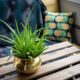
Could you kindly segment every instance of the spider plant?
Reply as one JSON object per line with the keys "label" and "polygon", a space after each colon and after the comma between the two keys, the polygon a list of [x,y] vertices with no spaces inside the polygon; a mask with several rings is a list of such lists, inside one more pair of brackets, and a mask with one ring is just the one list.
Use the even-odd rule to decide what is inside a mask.
{"label": "spider plant", "polygon": [[31,59],[36,57],[40,55],[45,49],[45,45],[43,45],[43,43],[45,39],[44,33],[43,35],[42,35],[40,39],[38,39],[38,38],[40,34],[40,31],[43,29],[37,29],[39,30],[35,29],[33,32],[30,26],[29,25],[29,24],[26,25],[22,24],[23,31],[22,29],[21,33],[19,30],[17,21],[15,20],[16,29],[15,31],[12,27],[2,20],[0,20],[0,22],[6,25],[6,27],[8,27],[10,29],[11,33],[11,37],[8,37],[4,35],[0,35],[0,39],[11,44],[12,44],[11,53],[11,57],[12,55],[18,57],[18,58],[27,59]]}

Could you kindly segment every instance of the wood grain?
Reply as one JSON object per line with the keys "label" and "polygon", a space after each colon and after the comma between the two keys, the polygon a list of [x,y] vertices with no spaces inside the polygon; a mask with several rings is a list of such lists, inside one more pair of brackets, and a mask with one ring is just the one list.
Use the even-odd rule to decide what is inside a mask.
{"label": "wood grain", "polygon": [[80,78],[76,78],[78,79],[74,79],[76,80],[80,80]]}
{"label": "wood grain", "polygon": [[[80,74],[80,64],[78,64],[76,65],[71,67],[60,71],[55,73],[42,78],[38,79],[39,80],[65,80],[70,78],[78,74]],[[78,79],[80,80],[80,78]]]}
{"label": "wood grain", "polygon": [[[52,45],[48,46],[48,49],[43,52],[44,53],[58,49],[66,47],[73,45],[67,41],[62,43]],[[49,55],[45,55],[41,57],[43,58],[43,61],[49,60],[50,58],[52,59],[53,58],[54,59],[55,56],[57,56],[57,55],[60,56],[60,55],[62,52],[65,52],[65,51],[63,51],[63,50],[67,50],[69,48],[63,49],[62,51],[61,50],[59,55],[59,51],[57,52],[57,54],[53,54],[53,56],[50,57],[48,57]],[[6,64],[9,63],[13,61],[13,57],[10,58],[10,60],[7,59],[9,58],[9,56],[6,57],[0,58],[0,65]],[[68,53],[71,53],[71,51],[74,52],[79,50],[78,48],[73,48],[74,50],[72,51],[72,48],[69,49],[70,50],[71,49],[71,51],[68,51],[68,53],[65,54],[65,53],[64,53],[64,55],[67,55]],[[46,57],[45,59],[44,57]],[[58,58],[56,57],[56,58]],[[46,58],[48,58],[46,59]],[[55,53],[55,52],[54,52]],[[61,55],[62,56],[62,55]],[[52,57],[52,58],[51,58]],[[8,60],[8,61],[7,60]]]}
{"label": "wood grain", "polygon": [[0,59],[0,66],[4,64],[6,64],[12,62],[13,62],[13,57],[11,57],[8,61],[9,56],[1,58]]}
{"label": "wood grain", "polygon": [[[40,79],[41,80],[54,80],[52,79],[57,80],[62,80],[67,79],[76,75],[80,73],[80,64],[77,63],[80,62],[80,49],[74,45],[73,45],[67,41],[65,42],[61,42],[63,43],[55,44],[47,47],[49,48],[43,53],[47,53],[48,54],[41,55],[41,57],[42,63],[46,63],[44,64],[43,64],[37,72],[38,73],[36,73],[32,75],[28,75],[28,76],[23,74],[19,74],[14,70],[16,70],[12,63],[13,61],[13,56],[7,63],[6,59],[7,60],[9,56],[2,58],[0,58],[0,76],[6,75],[5,76],[5,77],[1,79],[4,80],[30,80],[36,78]],[[69,67],[70,65],[75,64],[76,62],[76,65],[74,66]],[[13,73],[11,72],[16,72],[10,75],[9,73]],[[8,63],[10,64],[7,64]],[[69,68],[66,68],[67,67]]]}
{"label": "wood grain", "polygon": [[[38,72],[35,74],[28,76],[27,77],[23,75],[24,76],[24,80],[28,79],[29,80],[32,78],[36,77],[37,75],[37,77],[40,76],[41,76],[48,73],[53,72],[60,69],[70,65],[76,63],[80,61],[80,52],[79,54],[73,55],[66,58],[62,59],[52,62],[46,64],[41,66]],[[13,80],[14,80],[22,75],[19,76],[17,73],[17,75],[13,75],[9,77]],[[12,66],[10,69],[10,66],[9,68],[12,72]],[[0,74],[0,75],[3,74],[4,74],[3,71],[0,71],[1,72],[3,73]],[[6,71],[8,68],[7,66]],[[14,69],[13,70],[14,72]],[[8,71],[7,70],[7,72],[8,72]],[[10,72],[10,71],[9,70],[9,72]],[[21,79],[20,78],[20,80],[21,80]]]}
{"label": "wood grain", "polygon": [[62,49],[62,50],[55,51],[51,53],[46,54],[41,56],[42,62],[49,61],[47,60],[52,60],[53,58],[53,60],[66,56],[70,55],[78,51],[80,51],[80,49],[74,46],[71,47]]}
{"label": "wood grain", "polygon": [[67,41],[60,43],[48,46],[47,47],[47,48],[43,53],[56,50],[60,49],[71,46],[73,45]]}

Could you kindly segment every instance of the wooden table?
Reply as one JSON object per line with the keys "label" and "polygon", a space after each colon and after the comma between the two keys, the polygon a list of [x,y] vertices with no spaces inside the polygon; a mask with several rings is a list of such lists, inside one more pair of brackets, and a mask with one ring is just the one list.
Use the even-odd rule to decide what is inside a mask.
{"label": "wooden table", "polygon": [[13,56],[7,63],[6,60],[8,57],[0,58],[0,80],[66,80],[64,79],[69,80],[80,80],[80,50],[77,46],[73,45],[70,43],[66,41],[67,42],[64,42],[48,46],[48,48],[41,57],[42,61],[42,64],[40,68],[37,72],[37,73],[30,75],[19,74],[15,69],[12,62],[13,62]]}

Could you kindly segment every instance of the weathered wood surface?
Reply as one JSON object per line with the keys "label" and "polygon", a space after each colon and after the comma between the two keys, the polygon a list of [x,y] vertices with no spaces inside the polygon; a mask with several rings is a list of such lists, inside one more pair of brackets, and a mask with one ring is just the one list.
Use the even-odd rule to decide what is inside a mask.
{"label": "weathered wood surface", "polygon": [[[19,74],[18,71],[17,73],[14,67],[12,61],[13,63],[13,56],[8,62],[6,61],[9,56],[8,57],[0,58],[0,80],[32,80],[30,79],[37,80],[35,79],[40,80],[63,80],[67,79],[67,80],[71,78],[73,79],[76,76],[80,74],[80,49],[77,47],[68,42],[64,42],[62,43],[57,44],[49,46],[48,45],[48,50],[45,51],[43,55],[41,55],[42,63],[41,67],[40,68],[37,72],[37,73],[30,75],[26,76],[28,75]],[[80,78],[76,78],[75,80],[79,80]]]}

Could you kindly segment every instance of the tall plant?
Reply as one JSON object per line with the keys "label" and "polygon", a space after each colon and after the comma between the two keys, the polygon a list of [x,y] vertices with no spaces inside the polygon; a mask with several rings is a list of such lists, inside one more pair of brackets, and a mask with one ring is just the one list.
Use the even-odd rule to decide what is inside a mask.
{"label": "tall plant", "polygon": [[11,32],[11,37],[8,37],[4,35],[0,35],[0,39],[11,44],[12,44],[11,53],[11,55],[24,59],[31,59],[36,57],[40,55],[45,49],[45,45],[43,45],[43,43],[45,39],[44,33],[40,39],[38,39],[38,38],[40,34],[40,31],[43,29],[36,30],[38,29],[33,30],[35,31],[33,32],[30,26],[28,25],[30,24],[23,25],[25,24],[22,24],[23,30],[22,32],[19,31],[18,24],[16,20],[15,19],[16,26],[16,30],[15,30],[5,22],[2,20],[0,20],[0,22],[6,25],[6,28],[7,26],[10,30]]}

